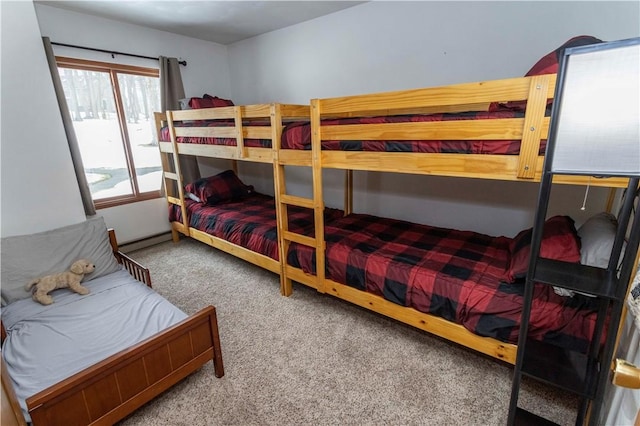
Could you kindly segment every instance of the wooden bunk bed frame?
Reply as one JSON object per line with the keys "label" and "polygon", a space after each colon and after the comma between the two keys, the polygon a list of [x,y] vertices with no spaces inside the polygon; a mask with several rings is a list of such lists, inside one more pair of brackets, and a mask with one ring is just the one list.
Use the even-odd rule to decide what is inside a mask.
{"label": "wooden bunk bed frame", "polygon": [[[161,143],[161,152],[266,162],[273,161],[278,228],[280,262],[259,255],[176,222],[171,225],[173,230],[193,237],[274,272],[280,273],[281,293],[288,297],[292,292],[292,280],[420,329],[511,364],[515,363],[517,345],[473,334],[462,326],[441,318],[393,303],[380,297],[325,278],[325,274],[322,169],[328,168],[345,170],[345,215],[352,212],[352,170],[377,171],[528,182],[540,182],[544,156],[539,155],[541,141],[548,136],[550,118],[545,113],[548,101],[555,95],[556,75],[545,75],[355,96],[311,100],[310,112],[312,143],[311,151],[279,150],[279,143],[272,143],[271,154],[257,155],[242,147],[242,138],[252,134],[252,130],[242,126],[242,117],[267,106],[217,108],[208,110],[166,112],[173,141]],[[321,145],[324,140],[521,140],[519,155],[344,151],[322,150]],[[527,100],[524,117],[483,120],[367,124],[321,125],[322,119],[487,111],[491,103],[521,102]],[[215,136],[208,128],[176,131],[171,121],[218,118],[234,118],[238,147],[225,147],[226,155],[221,155],[222,149],[205,146],[184,146],[175,142],[177,136]],[[313,197],[305,198],[287,194],[284,167],[290,165],[312,167]],[[288,231],[286,210],[289,205],[314,209],[315,238]],[[300,269],[287,264],[286,255],[291,241],[315,248],[317,275],[308,275]],[[570,176],[560,176],[554,181],[559,183],[613,187],[626,187],[627,179],[588,179]],[[277,113],[278,105],[271,105],[272,141],[279,141],[282,133],[282,115]],[[169,202],[183,206],[184,195],[180,187],[178,198],[168,197]],[[232,137],[233,131],[226,130],[223,136]],[[302,112],[304,107],[296,106],[296,111]]]}
{"label": "wooden bunk bed frame", "polygon": [[[214,365],[215,377],[222,377],[224,372],[216,313],[214,306],[209,306],[175,325],[72,376],[30,397],[26,401],[33,425],[72,424],[111,425],[127,416],[198,369],[211,360]],[[11,424],[27,425],[2,359],[3,425],[6,417]],[[149,270],[118,250],[114,230],[109,230],[109,237],[115,258],[135,279],[151,287]],[[5,330],[2,326],[2,341],[5,337]]]}
{"label": "wooden bunk bed frame", "polygon": [[[380,297],[325,278],[325,271],[322,184],[322,168],[346,169],[345,214],[352,213],[352,170],[381,171],[459,177],[531,182],[540,182],[544,156],[539,155],[540,144],[548,135],[550,118],[545,115],[548,99],[553,99],[557,76],[553,74],[412,90],[325,99],[311,100],[313,199],[304,201],[315,209],[315,239],[306,239],[307,244],[316,248],[316,276],[305,274],[301,269],[283,264],[284,295],[292,294],[291,280],[316,288],[319,291],[347,301],[511,364],[515,363],[517,345],[474,334],[462,326],[438,317],[390,302]],[[519,155],[509,155],[343,151],[322,150],[321,145],[324,140],[434,140],[521,140]],[[492,102],[527,101],[524,118],[481,120],[371,124],[320,125],[322,120],[331,118],[364,117],[415,114],[452,113],[472,111],[487,111]],[[555,182],[562,183],[626,188],[627,179],[592,179],[570,176],[560,176]]]}
{"label": "wooden bunk bed frame", "polygon": [[[274,103],[174,111],[167,111],[166,115],[161,113],[155,113],[155,118],[163,169],[164,185],[169,205],[181,206],[182,222],[171,222],[173,240],[177,243],[180,233],[195,239],[280,275],[282,267],[280,262],[189,226],[185,203],[184,183],[180,169],[179,156],[184,155],[231,160],[233,170],[237,172],[237,161],[255,162],[272,164],[276,197],[280,192],[278,185],[284,185],[284,177],[279,177],[284,171],[284,167],[279,165],[281,160],[291,165],[311,166],[311,151],[280,149],[280,143],[284,126],[291,121],[309,120],[309,106]],[[236,146],[215,145],[177,142],[179,137],[232,138],[236,140]],[[192,121],[194,120],[233,120],[233,125],[228,127],[182,127],[175,125],[175,121]],[[246,147],[243,140],[250,139],[271,139],[271,148],[255,147]],[[170,142],[160,140],[161,128],[166,124],[169,128]],[[252,125],[253,121],[264,122],[266,119],[269,125]],[[284,254],[281,247],[279,254],[282,260]]]}

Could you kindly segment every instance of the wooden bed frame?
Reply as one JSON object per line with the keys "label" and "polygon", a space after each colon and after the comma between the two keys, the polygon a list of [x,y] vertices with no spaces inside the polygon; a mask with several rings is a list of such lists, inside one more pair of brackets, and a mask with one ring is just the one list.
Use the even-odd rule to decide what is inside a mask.
{"label": "wooden bed frame", "polygon": [[[215,307],[209,306],[179,323],[68,378],[28,398],[26,402],[34,426],[60,424],[68,425],[75,424],[110,425],[125,417],[201,367],[212,359],[216,377],[222,377],[224,372]],[[3,412],[3,426],[7,415],[8,424],[26,424],[3,363],[2,368]],[[118,250],[114,232],[110,229],[109,234],[115,258],[138,280],[151,287],[149,270]],[[12,417],[6,410],[11,410]]]}
{"label": "wooden bed frame", "polygon": [[[184,185],[179,160],[179,155],[185,155],[232,160],[232,169],[237,172],[237,161],[268,163],[273,165],[274,182],[277,206],[280,185],[285,186],[284,165],[311,166],[311,151],[281,149],[282,132],[286,124],[295,121],[309,121],[309,106],[288,104],[273,103],[266,104],[173,111],[162,113],[155,113],[155,118],[163,169],[164,185],[169,205],[180,205],[183,221],[171,223],[173,241],[177,242],[180,234],[190,237],[280,275],[282,268],[281,262],[216,237],[189,226],[185,205]],[[178,143],[177,138],[182,136],[236,138],[236,146],[211,145],[188,143]],[[225,127],[180,127],[175,125],[175,121],[192,120],[218,120],[216,119],[234,120],[233,126]],[[271,148],[244,147],[244,139],[271,139]],[[160,137],[161,129],[168,124],[171,142],[162,141]],[[278,219],[286,216],[284,204],[279,210]],[[269,125],[251,125],[256,121],[263,122],[268,121]],[[280,249],[281,260],[285,253]]]}
{"label": "wooden bed frame", "polygon": [[[309,275],[283,261],[251,261],[276,273],[280,270],[281,293],[286,296],[292,294],[292,280],[423,330],[508,363],[515,364],[516,345],[473,334],[462,326],[438,317],[392,303],[382,298],[327,279],[325,274],[322,169],[328,168],[345,170],[345,214],[352,213],[352,170],[380,171],[471,178],[529,182],[540,182],[544,157],[539,155],[540,143],[548,136],[550,119],[545,113],[548,99],[554,98],[556,75],[545,75],[355,96],[312,100],[310,111],[312,142],[311,156],[307,152],[278,149],[279,144],[274,143],[273,163],[278,224],[280,259],[284,259],[291,241],[315,248],[317,275]],[[322,140],[434,140],[521,140],[521,147],[518,155],[344,151],[321,150]],[[458,121],[361,124],[322,126],[320,120],[332,118],[487,111],[492,102],[527,101],[524,118]],[[313,181],[313,198],[303,198],[287,194],[284,168],[288,165],[312,167]],[[293,233],[287,229],[286,208],[289,204],[314,210],[315,238]],[[173,223],[174,229],[245,259],[257,255],[192,229],[188,229],[186,225]],[[555,181],[560,183],[625,188],[628,180],[616,178],[601,179],[561,176]],[[171,152],[198,154],[210,148],[203,146],[182,149],[178,143]],[[183,112],[168,112],[167,120],[196,118]],[[240,158],[241,147],[233,158]],[[197,116],[204,120],[204,112]],[[278,134],[273,132],[275,141]]]}

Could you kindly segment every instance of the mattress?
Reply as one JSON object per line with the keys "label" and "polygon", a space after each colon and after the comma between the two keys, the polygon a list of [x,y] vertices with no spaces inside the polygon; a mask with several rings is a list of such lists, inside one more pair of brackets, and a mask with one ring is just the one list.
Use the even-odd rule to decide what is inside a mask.
{"label": "mattress", "polygon": [[56,302],[47,306],[35,302],[30,298],[17,301],[3,308],[2,320],[8,334],[2,346],[2,354],[25,417],[29,420],[25,399],[120,351],[128,348],[185,319],[187,315],[150,288],[136,280],[126,270],[121,270],[82,284],[91,290],[88,295],[82,296],[67,289],[57,290],[51,293]]}
{"label": "mattress", "polygon": [[[254,193],[244,199],[226,202],[211,206],[196,202],[190,199],[184,199],[190,226],[208,234],[279,261],[275,202],[273,197],[258,193]],[[289,231],[308,236],[315,236],[313,213],[314,210],[291,206],[288,209]],[[169,205],[169,220],[182,222],[181,210],[179,206]],[[331,220],[343,214],[341,210],[326,208],[325,213],[325,220]]]}
{"label": "mattress", "polygon": [[[380,296],[389,301],[446,319],[461,325],[475,334],[495,338],[503,342],[517,343],[523,300],[524,282],[509,283],[504,279],[509,262],[509,238],[489,236],[473,232],[440,228],[360,214],[351,215],[325,222],[326,256],[326,278]],[[566,298],[556,295],[551,286],[536,286],[529,333],[530,337],[560,346],[582,351],[586,350],[595,325],[596,309],[595,302],[587,297]],[[293,243],[287,259],[290,265],[300,268],[307,273],[315,274],[315,254],[311,248]]]}

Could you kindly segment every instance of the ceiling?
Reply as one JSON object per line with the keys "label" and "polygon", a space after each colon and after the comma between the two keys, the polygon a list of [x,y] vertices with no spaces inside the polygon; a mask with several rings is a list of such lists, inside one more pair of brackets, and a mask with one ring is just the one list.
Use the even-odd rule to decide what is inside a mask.
{"label": "ceiling", "polygon": [[36,3],[124,22],[223,44],[229,44],[258,35],[306,21],[363,3],[363,1],[204,1],[124,0],[96,1],[88,0],[84,1],[36,0]]}

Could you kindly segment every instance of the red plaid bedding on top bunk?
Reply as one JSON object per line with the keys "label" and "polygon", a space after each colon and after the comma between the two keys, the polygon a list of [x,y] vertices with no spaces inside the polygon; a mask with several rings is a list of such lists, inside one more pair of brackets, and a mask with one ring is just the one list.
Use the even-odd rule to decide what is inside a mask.
{"label": "red plaid bedding on top bunk", "polygon": [[[443,153],[518,155],[521,144],[521,140],[454,140],[382,141],[358,140],[356,141],[322,141],[322,149],[327,150],[362,151]],[[490,112],[478,112],[452,113],[425,115],[409,115],[323,120],[321,125],[375,124],[384,123],[427,122],[516,118],[524,118],[524,113],[516,110],[506,109]],[[282,149],[311,150],[311,126],[309,122],[300,121],[289,123],[283,129],[281,145]],[[185,143],[224,145],[236,146],[236,140],[232,138],[178,137],[178,143]],[[187,123],[176,123],[177,126],[190,127],[229,127],[234,123],[220,121],[202,121]],[[250,147],[271,147],[271,140],[244,139],[244,145]],[[170,141],[168,128],[161,128],[161,141]],[[539,154],[543,155],[546,145],[546,140],[542,140]],[[268,122],[252,122],[251,125],[269,125]]]}
{"label": "red plaid bedding on top bunk", "polygon": [[[236,146],[237,142],[235,138],[190,137],[183,137],[181,136],[176,138],[178,143],[187,143],[198,144],[217,145]],[[231,127],[235,125],[233,121],[223,120],[216,120],[206,121],[201,121],[179,122],[174,123],[176,127]],[[272,147],[270,139],[243,139],[244,146],[249,147],[261,147],[268,148]],[[160,140],[168,142],[171,141],[169,132],[169,128],[166,126],[161,128],[160,136]],[[268,126],[270,123],[266,120],[261,122],[252,122],[250,126]]]}
{"label": "red plaid bedding on top bunk", "polygon": [[[274,198],[260,193],[253,193],[241,200],[225,202],[211,206],[188,199],[185,200],[190,226],[204,232],[274,259],[279,260],[275,206]],[[314,227],[313,210],[295,207],[288,207],[289,230],[309,236],[314,236]],[[169,205],[169,220],[182,222],[182,216],[180,207],[176,205]],[[325,213],[325,220],[330,221],[343,214],[340,210],[326,208]]]}
{"label": "red plaid bedding on top bunk", "polygon": [[[509,238],[489,236],[472,232],[446,229],[359,214],[354,214],[326,222],[325,232],[326,246],[326,276],[330,279],[383,297],[392,302],[441,317],[462,325],[475,334],[513,343],[517,342],[523,297],[524,283],[505,283],[504,277],[509,261]],[[595,325],[595,308],[588,297],[567,298],[556,295],[551,286],[536,287],[529,333],[533,338],[581,351],[586,350]],[[312,249],[293,243],[287,259],[290,265],[302,268],[305,272],[315,274],[315,254]]]}
{"label": "red plaid bedding on top bunk", "polygon": [[[518,140],[418,140],[414,141],[402,140],[397,141],[389,140],[381,141],[361,140],[353,141],[322,141],[322,150],[404,152],[442,153],[518,155],[522,141]],[[356,118],[331,119],[323,120],[321,126],[330,125],[369,124],[416,122],[431,122],[465,120],[475,120],[517,118],[524,118],[524,112],[506,108],[497,111],[487,112],[448,113],[425,115],[409,115]],[[311,130],[310,125],[303,123],[294,123],[288,127],[286,140],[283,133],[282,148],[297,149],[311,149]],[[544,154],[546,141],[541,141],[540,154]]]}

